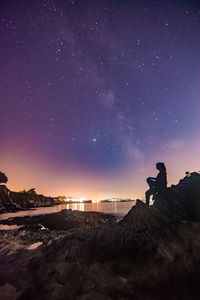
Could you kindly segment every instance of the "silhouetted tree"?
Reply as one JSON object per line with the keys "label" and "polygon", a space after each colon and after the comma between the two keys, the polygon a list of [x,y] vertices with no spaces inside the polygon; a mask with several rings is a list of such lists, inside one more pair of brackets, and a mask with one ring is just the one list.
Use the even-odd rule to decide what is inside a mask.
{"label": "silhouetted tree", "polygon": [[19,191],[19,193],[27,193],[27,191],[25,190],[21,190],[23,191]]}
{"label": "silhouetted tree", "polygon": [[30,193],[28,194],[36,194],[35,188],[32,188],[26,192]]}
{"label": "silhouetted tree", "polygon": [[0,172],[0,183],[7,183],[8,179],[7,177],[4,173]]}
{"label": "silhouetted tree", "polygon": [[23,190],[19,192],[21,193],[25,193],[32,194],[36,194],[35,188],[32,188],[28,190]]}

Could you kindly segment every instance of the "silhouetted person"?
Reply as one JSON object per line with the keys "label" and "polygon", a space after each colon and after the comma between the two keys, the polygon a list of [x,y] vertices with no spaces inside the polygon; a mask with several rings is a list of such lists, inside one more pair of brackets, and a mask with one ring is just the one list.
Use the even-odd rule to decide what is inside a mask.
{"label": "silhouetted person", "polygon": [[146,194],[146,203],[149,207],[149,204],[150,196],[154,194],[163,188],[166,188],[167,186],[167,176],[165,164],[163,162],[159,162],[156,164],[156,168],[160,171],[159,172],[156,178],[152,177],[147,178],[147,182],[150,188],[150,189],[146,191],[145,196]]}

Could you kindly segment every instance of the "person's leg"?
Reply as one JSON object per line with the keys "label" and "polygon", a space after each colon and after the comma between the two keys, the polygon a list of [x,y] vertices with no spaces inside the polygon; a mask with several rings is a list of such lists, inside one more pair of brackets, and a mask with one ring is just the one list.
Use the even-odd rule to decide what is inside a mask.
{"label": "person's leg", "polygon": [[152,178],[147,178],[147,180],[146,180],[151,190],[155,187],[155,180],[150,179]]}
{"label": "person's leg", "polygon": [[150,196],[154,194],[155,184],[155,180],[150,179],[152,178],[147,178],[147,182],[150,188],[147,192],[146,190],[145,196],[146,194],[146,203],[149,207]]}
{"label": "person's leg", "polygon": [[148,190],[147,190],[145,194],[146,198],[146,205],[149,206],[150,197],[153,193],[151,189],[150,189]]}

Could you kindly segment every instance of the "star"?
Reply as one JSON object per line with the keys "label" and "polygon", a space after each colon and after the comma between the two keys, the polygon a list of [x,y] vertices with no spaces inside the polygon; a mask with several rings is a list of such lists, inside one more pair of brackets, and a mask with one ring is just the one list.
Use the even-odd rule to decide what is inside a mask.
{"label": "star", "polygon": [[[187,5],[168,0],[164,1],[147,1],[142,5],[137,1],[122,0],[98,1],[83,1],[72,0],[68,1],[27,1],[26,7],[21,0],[15,12],[6,2],[2,0],[0,24],[2,28],[0,58],[2,67],[1,86],[1,121],[0,140],[8,144],[0,148],[1,158],[15,150],[20,155],[20,165],[25,165],[26,161],[19,151],[27,145],[26,157],[30,159],[30,164],[20,174],[32,174],[35,162],[45,153],[45,164],[53,167],[56,175],[62,173],[66,179],[70,171],[91,176],[95,187],[95,176],[101,175],[107,186],[108,173],[117,186],[120,172],[127,168],[127,174],[132,167],[132,181],[142,186],[146,178],[135,179],[141,168],[145,170],[144,174],[155,159],[165,153],[174,177],[181,168],[181,161],[175,166],[166,152],[167,147],[161,147],[179,138],[189,145],[199,145],[199,99],[200,95],[199,84],[199,59],[198,46],[200,42],[199,28],[200,4],[196,1],[187,1]],[[192,152],[200,153],[196,146],[192,146],[184,149],[184,155],[193,156]],[[52,181],[49,175],[38,163],[38,172],[45,173],[45,181]],[[130,186],[130,192],[138,190],[138,186]],[[5,163],[5,167],[10,165],[9,161],[2,159]],[[43,182],[40,191],[48,194],[49,190],[42,190]],[[52,192],[58,193],[52,189],[58,184],[51,184]],[[75,179],[68,186],[75,186]],[[61,165],[64,171],[60,172]],[[14,174],[19,173],[14,169]],[[11,174],[11,179],[16,177]],[[61,188],[65,191],[65,186]]]}

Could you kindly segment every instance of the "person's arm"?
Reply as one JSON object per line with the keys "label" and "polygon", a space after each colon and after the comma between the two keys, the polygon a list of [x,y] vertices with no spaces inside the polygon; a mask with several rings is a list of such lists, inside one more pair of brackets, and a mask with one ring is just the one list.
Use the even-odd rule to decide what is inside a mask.
{"label": "person's arm", "polygon": [[153,177],[149,177],[149,179],[157,181],[155,180],[157,179]]}

